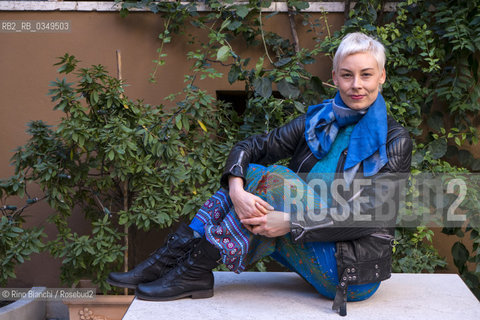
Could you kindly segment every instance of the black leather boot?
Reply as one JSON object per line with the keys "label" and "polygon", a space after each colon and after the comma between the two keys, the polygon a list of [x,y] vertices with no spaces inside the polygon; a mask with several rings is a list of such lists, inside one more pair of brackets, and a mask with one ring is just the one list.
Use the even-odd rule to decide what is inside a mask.
{"label": "black leather boot", "polygon": [[174,234],[169,235],[163,247],[159,248],[149,256],[146,260],[142,262],[133,269],[127,272],[114,272],[110,273],[107,279],[108,283],[115,286],[135,289],[138,284],[150,282],[160,278],[175,266],[179,257],[185,256],[183,255],[190,250],[192,242],[199,242],[201,238],[195,238],[193,231],[190,227],[183,223]]}
{"label": "black leather boot", "polygon": [[140,299],[156,301],[168,301],[190,296],[194,299],[201,298],[208,298],[213,296],[214,277],[212,271],[219,264],[220,256],[220,251],[203,237],[200,242],[192,244],[192,250],[185,255],[182,259],[180,259],[177,265],[160,279],[147,283],[138,284],[135,294]]}

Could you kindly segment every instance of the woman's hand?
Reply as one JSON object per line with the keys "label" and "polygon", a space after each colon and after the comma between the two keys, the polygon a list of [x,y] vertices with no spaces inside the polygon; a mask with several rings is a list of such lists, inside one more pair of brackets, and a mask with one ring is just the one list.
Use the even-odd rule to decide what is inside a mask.
{"label": "woman's hand", "polygon": [[277,211],[272,211],[260,217],[254,217],[240,220],[244,224],[248,230],[254,234],[269,237],[277,237],[282,236],[286,234],[290,231],[290,214],[288,213]]}
{"label": "woman's hand", "polygon": [[243,180],[240,178],[231,176],[229,179],[229,194],[235,209],[235,211],[240,220],[255,217],[261,217],[275,209],[265,201],[259,197],[252,194],[248,192],[243,189]]}

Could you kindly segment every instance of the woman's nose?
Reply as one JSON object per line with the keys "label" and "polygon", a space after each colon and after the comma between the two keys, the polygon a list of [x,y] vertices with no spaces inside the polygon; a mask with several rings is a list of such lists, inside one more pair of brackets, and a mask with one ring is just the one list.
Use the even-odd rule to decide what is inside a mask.
{"label": "woman's nose", "polygon": [[352,86],[354,88],[360,88],[362,86],[362,82],[360,77],[356,76],[353,77]]}

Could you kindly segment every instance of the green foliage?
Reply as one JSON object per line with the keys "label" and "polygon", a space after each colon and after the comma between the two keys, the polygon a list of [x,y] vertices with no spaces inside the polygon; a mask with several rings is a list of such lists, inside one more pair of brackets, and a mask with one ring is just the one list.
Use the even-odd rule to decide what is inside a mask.
{"label": "green foliage", "polygon": [[90,279],[99,284],[100,289],[105,291],[108,288],[104,282],[108,275],[112,270],[112,265],[123,261],[123,247],[120,243],[121,234],[113,227],[108,214],[105,214],[103,218],[92,222],[92,235],[79,235],[76,233],[62,233],[53,241],[48,244],[50,251],[54,257],[62,258],[61,277],[62,282],[75,284],[82,279]]}
{"label": "green foliage", "polygon": [[433,235],[433,231],[423,226],[415,228],[397,228],[395,236],[397,240],[394,249],[395,259],[393,260],[392,267],[393,272],[413,273],[430,272],[435,272],[436,268],[446,266],[446,262],[438,256],[437,252],[431,243]]}
{"label": "green foliage", "polygon": [[25,194],[24,187],[25,181],[17,175],[5,180],[0,180],[0,197],[2,205],[0,209],[1,216],[0,221],[0,256],[1,262],[0,285],[6,285],[9,278],[15,278],[15,267],[19,264],[21,264],[30,259],[31,254],[40,252],[45,248],[42,238],[46,236],[42,228],[36,227],[26,227],[24,224],[25,221],[21,214],[27,208],[41,200],[36,197],[31,197],[27,194],[28,198],[25,205],[20,208],[14,205],[6,204],[9,194],[19,194],[23,196]]}
{"label": "green foliage", "polygon": [[[17,264],[20,264],[29,259],[31,254],[40,252],[44,246],[41,240],[45,235],[42,228],[23,228],[20,220],[10,215],[4,215],[0,219],[0,245],[1,272],[0,275],[0,285],[5,286],[9,278],[16,278],[14,271]],[[5,214],[6,208],[1,211]]]}

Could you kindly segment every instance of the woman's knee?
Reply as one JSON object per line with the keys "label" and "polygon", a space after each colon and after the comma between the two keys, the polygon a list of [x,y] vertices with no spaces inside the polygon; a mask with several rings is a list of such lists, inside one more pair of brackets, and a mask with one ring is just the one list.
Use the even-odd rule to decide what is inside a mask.
{"label": "woman's knee", "polygon": [[354,285],[350,286],[347,292],[347,300],[350,301],[361,301],[365,300],[369,298],[378,290],[380,283],[381,282],[375,282],[377,283],[373,283],[361,285]]}

